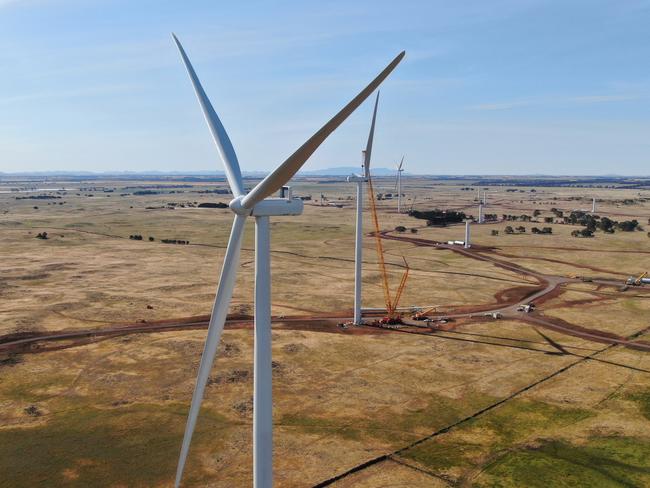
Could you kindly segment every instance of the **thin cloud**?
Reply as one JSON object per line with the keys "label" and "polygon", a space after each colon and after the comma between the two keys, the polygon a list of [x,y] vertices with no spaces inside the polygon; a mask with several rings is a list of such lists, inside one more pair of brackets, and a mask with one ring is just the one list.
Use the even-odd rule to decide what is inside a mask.
{"label": "thin cloud", "polygon": [[606,94],[602,95],[593,95],[566,97],[550,97],[523,99],[499,102],[478,104],[467,107],[468,110],[489,111],[494,111],[507,110],[531,106],[556,105],[579,104],[593,104],[623,102],[642,99],[645,96],[638,94]]}
{"label": "thin cloud", "polygon": [[11,96],[11,97],[0,98],[0,105],[6,105],[16,103],[28,102],[36,100],[47,99],[60,99],[108,95],[106,94],[124,93],[131,92],[139,88],[135,85],[117,84],[114,85],[106,85],[86,88],[65,90],[37,92]]}

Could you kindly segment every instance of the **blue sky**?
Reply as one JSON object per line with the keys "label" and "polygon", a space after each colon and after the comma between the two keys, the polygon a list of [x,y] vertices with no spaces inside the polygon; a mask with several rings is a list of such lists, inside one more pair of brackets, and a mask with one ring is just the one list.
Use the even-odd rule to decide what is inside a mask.
{"label": "blue sky", "polygon": [[[650,0],[600,0],[360,1],[188,2],[99,0],[0,0],[0,171],[84,170],[89,171],[181,171],[222,169],[169,32],[178,34],[232,140],[244,170],[270,170],[286,158],[355,94],[403,48],[408,56],[383,86],[373,156],[375,166],[390,166],[405,152],[408,172],[438,174],[650,174]],[[366,140],[372,106],[369,100],[333,134],[306,165],[306,169],[358,164]]]}

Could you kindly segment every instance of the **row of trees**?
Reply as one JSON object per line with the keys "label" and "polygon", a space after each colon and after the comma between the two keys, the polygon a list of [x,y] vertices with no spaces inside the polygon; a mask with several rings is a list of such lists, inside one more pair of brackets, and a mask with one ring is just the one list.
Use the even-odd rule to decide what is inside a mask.
{"label": "row of trees", "polygon": [[162,244],[163,243],[176,244],[183,244],[185,245],[190,244],[190,241],[185,240],[171,239],[161,239]]}
{"label": "row of trees", "polygon": [[506,226],[504,230],[505,234],[525,233],[527,229],[523,226],[519,226],[515,228],[511,226]]}
{"label": "row of trees", "polygon": [[415,218],[426,220],[428,226],[445,226],[451,223],[459,223],[465,220],[467,216],[464,212],[460,212],[449,210],[445,210],[433,209],[435,210],[426,211],[410,210],[409,215]]}
{"label": "row of trees", "polygon": [[[400,226],[402,225],[395,227],[395,231],[401,233],[402,233],[406,232],[407,228],[404,226]],[[414,234],[418,232],[418,229],[416,228],[412,228],[411,227],[410,232]]]}
{"label": "row of trees", "polygon": [[595,236],[594,235],[593,231],[586,228],[585,229],[579,230],[574,230],[570,233],[573,237],[588,238]]}
{"label": "row of trees", "polygon": [[582,211],[572,211],[568,217],[564,217],[565,222],[575,225],[582,225],[584,226],[593,233],[597,230],[600,230],[606,233],[613,233],[617,230],[625,232],[632,232],[636,230],[643,230],[636,219],[619,222],[606,217],[602,217]]}

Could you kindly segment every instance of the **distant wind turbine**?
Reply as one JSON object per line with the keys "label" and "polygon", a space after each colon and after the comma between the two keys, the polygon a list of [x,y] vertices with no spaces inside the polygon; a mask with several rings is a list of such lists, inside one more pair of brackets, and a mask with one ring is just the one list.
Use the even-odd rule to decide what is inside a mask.
{"label": "distant wind turbine", "polygon": [[401,213],[401,198],[402,194],[401,185],[401,174],[404,170],[402,169],[404,161],[404,157],[403,155],[401,161],[399,164],[397,168],[397,185],[398,201],[397,199],[398,205],[398,213]]}
{"label": "distant wind turbine", "polygon": [[[405,53],[400,53],[375,79],[287,159],[252,189],[249,193],[245,193],[240,167],[234,149],[225,129],[210,102],[179,40],[172,34],[188,73],[205,118],[224,165],[228,183],[234,196],[229,206],[235,215],[222,269],[186,426],[174,486],[179,487],[205,389],[217,350],[232,296],[239,260],[245,221],[248,216],[255,216],[255,293],[254,338],[253,457],[253,483],[255,488],[268,488],[272,486],[272,405],[270,240],[269,216],[300,215],[303,210],[302,200],[292,198],[290,188],[282,186],[289,181],[327,137],[376,89],[401,61]],[[283,198],[269,198],[272,194],[281,189]]]}

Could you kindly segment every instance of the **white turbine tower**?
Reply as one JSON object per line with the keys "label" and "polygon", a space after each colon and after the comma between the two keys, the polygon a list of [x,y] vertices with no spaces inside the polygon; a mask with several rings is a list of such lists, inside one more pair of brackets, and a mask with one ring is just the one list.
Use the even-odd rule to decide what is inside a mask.
{"label": "white turbine tower", "polygon": [[370,172],[369,168],[370,164],[375,125],[379,96],[379,91],[376,97],[370,130],[367,143],[366,148],[362,153],[363,157],[363,175],[352,175],[347,178],[347,182],[356,182],[357,186],[356,199],[356,225],[355,248],[355,285],[354,312],[353,323],[356,325],[362,325],[362,315],[361,311],[362,301],[362,256],[363,250],[362,246],[363,230],[363,183],[368,181]]}
{"label": "white turbine tower", "polygon": [[401,174],[404,170],[402,169],[404,160],[404,156],[403,155],[401,161],[399,164],[397,168],[397,185],[398,201],[397,199],[398,205],[398,213],[401,213],[401,198],[402,194],[401,187]]}
{"label": "white turbine tower", "polygon": [[232,144],[221,122],[202,87],[192,66],[178,39],[172,34],[188,73],[205,118],[224,165],[227,179],[234,197],[229,206],[235,215],[222,269],[188,417],[174,485],[179,488],[191,441],[207,382],[217,350],[233,291],[239,260],[244,224],[248,216],[255,216],[255,277],[253,443],[253,482],[255,488],[267,488],[272,486],[272,402],[270,250],[269,216],[300,215],[304,206],[300,199],[292,199],[290,191],[286,192],[286,198],[268,198],[275,192],[281,189],[293,176],[327,137],[369,96],[394,69],[404,56],[404,52],[400,53],[372,82],[288,158],[249,192],[245,193],[240,167]]}
{"label": "white turbine tower", "polygon": [[470,238],[470,224],[471,220],[466,218],[465,223],[465,235],[464,248],[466,248],[466,249],[471,247]]}

